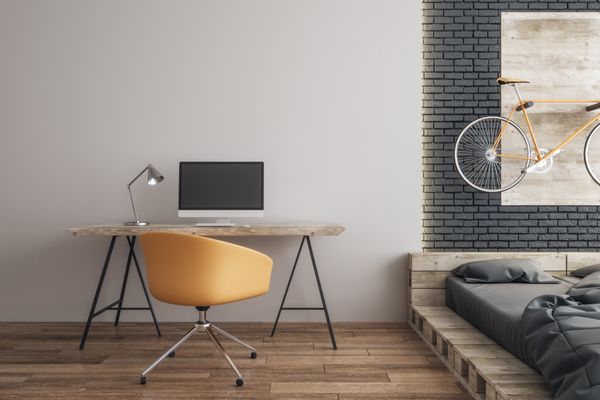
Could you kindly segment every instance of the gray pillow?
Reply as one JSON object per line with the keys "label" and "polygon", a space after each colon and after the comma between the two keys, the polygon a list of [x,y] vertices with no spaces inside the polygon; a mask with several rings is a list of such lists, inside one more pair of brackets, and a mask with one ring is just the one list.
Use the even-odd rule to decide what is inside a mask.
{"label": "gray pillow", "polygon": [[600,264],[594,264],[592,265],[586,266],[570,272],[570,275],[581,278],[584,278],[592,273],[600,271]]}
{"label": "gray pillow", "polygon": [[531,259],[491,259],[487,260],[476,261],[463,264],[453,270],[454,274],[462,278],[468,283],[507,283],[511,282],[532,283],[558,283],[560,282],[544,271],[539,261]]}
{"label": "gray pillow", "polygon": [[584,304],[593,304],[600,303],[600,272],[596,271],[597,272],[591,272],[585,277],[571,288],[567,293],[570,296],[575,300]]}

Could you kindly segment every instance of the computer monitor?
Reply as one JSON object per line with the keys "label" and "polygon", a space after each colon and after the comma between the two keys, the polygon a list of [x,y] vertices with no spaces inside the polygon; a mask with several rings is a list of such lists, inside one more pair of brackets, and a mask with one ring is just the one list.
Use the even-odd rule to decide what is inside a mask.
{"label": "computer monitor", "polygon": [[205,217],[220,218],[216,223],[203,223],[199,225],[236,225],[225,219],[239,217],[262,217],[264,213],[264,162],[179,162],[179,207],[178,216],[183,217]]}

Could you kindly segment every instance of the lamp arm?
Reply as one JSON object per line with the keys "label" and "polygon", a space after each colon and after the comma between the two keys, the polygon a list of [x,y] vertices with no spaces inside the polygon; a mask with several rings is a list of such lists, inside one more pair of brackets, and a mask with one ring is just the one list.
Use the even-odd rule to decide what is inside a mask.
{"label": "lamp arm", "polygon": [[148,170],[149,166],[150,165],[148,165],[127,185],[134,214],[135,220],[137,222],[139,222],[132,193],[131,189],[131,185],[141,176]]}
{"label": "lamp arm", "polygon": [[150,165],[150,164],[147,166],[134,178],[132,180],[128,185],[129,188],[143,173],[147,171]]}
{"label": "lamp arm", "polygon": [[131,185],[128,185],[128,189],[132,206],[134,214],[135,220],[137,222],[139,222],[139,219],[138,219],[136,210],[133,198],[131,189]]}

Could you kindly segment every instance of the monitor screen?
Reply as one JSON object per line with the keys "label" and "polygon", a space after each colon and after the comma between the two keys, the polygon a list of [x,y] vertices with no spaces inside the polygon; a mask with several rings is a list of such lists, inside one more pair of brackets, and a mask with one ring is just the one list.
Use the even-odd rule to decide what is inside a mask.
{"label": "monitor screen", "polygon": [[179,210],[263,210],[263,204],[264,162],[180,162],[179,185]]}

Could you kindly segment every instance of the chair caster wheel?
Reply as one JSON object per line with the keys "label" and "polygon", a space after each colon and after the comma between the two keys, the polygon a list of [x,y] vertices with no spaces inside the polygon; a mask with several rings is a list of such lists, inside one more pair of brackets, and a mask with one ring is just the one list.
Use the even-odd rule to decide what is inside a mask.
{"label": "chair caster wheel", "polygon": [[174,350],[173,352],[169,353],[168,357],[171,358],[175,357],[176,354]]}
{"label": "chair caster wheel", "polygon": [[251,359],[255,359],[257,358],[257,354],[256,352],[252,352],[251,355]]}
{"label": "chair caster wheel", "polygon": [[243,379],[239,379],[239,377],[236,381],[236,385],[239,387],[243,386],[244,382]]}
{"label": "chair caster wheel", "polygon": [[141,376],[140,380],[140,384],[145,385],[146,383],[146,378],[145,376]]}

